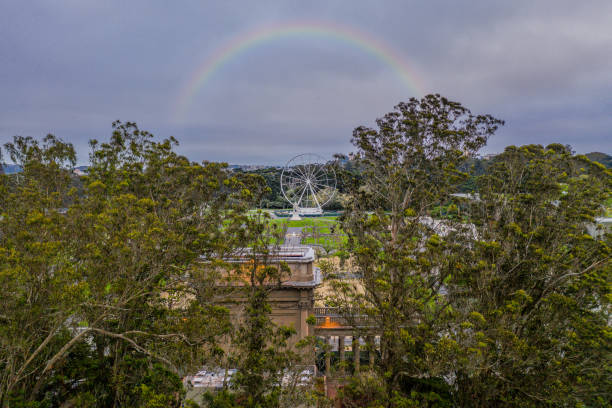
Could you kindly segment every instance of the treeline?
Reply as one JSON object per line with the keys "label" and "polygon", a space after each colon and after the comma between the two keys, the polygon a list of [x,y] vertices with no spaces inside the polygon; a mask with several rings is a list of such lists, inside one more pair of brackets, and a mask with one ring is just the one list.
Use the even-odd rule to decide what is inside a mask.
{"label": "treeline", "polygon": [[[259,175],[263,177],[269,190],[263,197],[259,205],[261,208],[274,209],[279,209],[288,208],[290,205],[283,196],[280,186],[280,179],[283,168],[271,167],[245,171],[241,169],[233,170],[239,173],[247,173]],[[477,178],[483,175],[488,167],[494,163],[497,155],[483,157],[471,157],[466,159],[458,165],[459,169],[470,174],[470,177],[464,182],[457,186],[457,193],[472,193],[477,191]],[[346,207],[348,190],[343,179],[339,177],[337,187],[337,196],[324,208],[327,210],[342,210]],[[347,157],[340,160],[336,161],[335,165],[337,169],[357,175],[361,173],[358,163],[354,160]],[[585,155],[589,159],[600,163],[608,168],[612,168],[612,156],[599,152],[593,152]]]}
{"label": "treeline", "polygon": [[[268,167],[268,168],[246,171],[240,169],[234,170],[237,173],[244,173],[257,175],[262,177],[265,181],[269,189],[262,198],[259,204],[259,208],[272,209],[283,209],[290,208],[291,204],[284,197],[281,190],[281,180],[282,168]],[[339,177],[336,186],[336,193],[330,202],[325,206],[325,210],[334,211],[343,209],[346,201],[347,188]],[[343,164],[335,163],[334,168],[342,168],[346,167],[346,163]]]}
{"label": "treeline", "polygon": [[[373,322],[359,336],[380,335],[379,354],[372,370],[367,367],[350,377],[334,401],[327,400],[317,389],[286,386],[284,375],[312,357],[315,338],[292,346],[293,329],[272,324],[268,295],[288,274],[287,266],[273,261],[271,247],[280,233],[264,214],[250,213],[270,191],[264,175],[229,171],[225,164],[195,163],[176,153],[174,138],[158,141],[132,123],[115,122],[109,141],[91,141],[90,168],[78,187],[71,171],[77,161],[73,146],[50,134],[41,141],[21,136],[4,145],[3,153],[24,170],[17,174],[0,176],[0,407],[172,407],[205,405],[213,407],[264,407],[328,405],[384,407],[532,407],[607,406],[612,397],[610,315],[612,234],[594,224],[612,190],[611,171],[560,144],[510,146],[473,179],[473,194],[462,198],[453,194],[473,176],[460,167],[479,150],[504,122],[489,115],[475,115],[460,104],[435,94],[410,100],[378,120],[376,128],[357,127],[352,138],[351,167],[338,169],[346,200],[341,225],[349,240],[343,252],[362,277],[358,281],[334,280],[326,303],[339,309],[348,322],[358,317]],[[238,369],[230,387],[201,401],[187,402],[181,378],[203,366]],[[241,319],[232,319],[226,304],[233,282],[240,282]],[[248,261],[238,270],[227,261],[243,248]],[[433,208],[447,202],[446,218],[431,218]]]}

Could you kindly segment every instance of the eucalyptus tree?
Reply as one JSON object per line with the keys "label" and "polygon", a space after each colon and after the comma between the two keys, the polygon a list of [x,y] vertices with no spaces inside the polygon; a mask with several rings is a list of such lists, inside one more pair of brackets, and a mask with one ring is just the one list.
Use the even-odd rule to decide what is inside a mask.
{"label": "eucalyptus tree", "polygon": [[234,261],[224,265],[231,287],[226,293],[233,304],[234,315],[233,319],[234,325],[224,363],[226,367],[237,369],[231,380],[231,386],[216,395],[209,394],[205,396],[206,406],[267,407],[288,407],[299,406],[310,400],[310,394],[308,390],[300,386],[300,372],[312,357],[306,346],[312,345],[312,339],[297,341],[295,328],[275,323],[272,317],[272,303],[276,300],[273,296],[291,276],[291,270],[283,259],[282,243],[285,228],[271,222],[268,212],[258,211],[240,215],[239,233],[247,246],[236,249]]}
{"label": "eucalyptus tree", "polygon": [[13,162],[21,166],[22,173],[1,176],[0,195],[0,286],[3,292],[0,301],[0,406],[8,406],[11,399],[27,397],[44,365],[58,351],[58,342],[70,336],[64,326],[78,300],[78,295],[72,288],[76,273],[69,261],[70,254],[65,242],[66,233],[69,228],[61,210],[70,195],[71,184],[70,169],[76,161],[74,147],[49,134],[41,143],[28,137],[15,137],[13,142],[5,144],[5,150]]}
{"label": "eucalyptus tree", "polygon": [[[74,206],[75,216],[81,235],[77,241],[77,262],[82,265],[87,284],[96,287],[99,296],[87,310],[87,321],[97,343],[96,349],[109,351],[108,377],[113,381],[113,399],[118,406],[130,405],[134,393],[131,378],[137,385],[140,372],[133,370],[134,363],[127,365],[125,355],[134,350],[145,360],[158,360],[173,372],[184,374],[204,361],[203,351],[218,352],[214,339],[229,330],[229,314],[215,305],[208,296],[214,288],[216,275],[195,273],[193,266],[202,257],[208,259],[221,258],[235,246],[244,244],[239,238],[231,235],[223,225],[235,223],[235,216],[249,209],[248,202],[256,198],[258,185],[232,176],[223,165],[216,163],[195,164],[172,151],[173,139],[153,143],[150,135],[130,123],[115,123],[113,135],[109,143],[92,142],[86,197]],[[88,323],[97,321],[106,313],[109,317],[96,327]]]}
{"label": "eucalyptus tree", "polygon": [[173,151],[176,141],[172,138],[158,142],[134,124],[115,122],[110,140],[103,143],[92,140],[89,173],[82,180],[82,194],[72,186],[71,166],[76,162],[72,146],[50,136],[41,145],[33,139],[19,138],[5,147],[13,159],[24,167],[19,178],[2,177],[3,189],[0,246],[0,278],[7,289],[2,299],[3,311],[0,333],[2,374],[0,388],[2,405],[13,406],[20,400],[61,403],[69,400],[81,406],[179,406],[182,387],[178,376],[206,360],[208,355],[220,352],[215,339],[230,330],[228,311],[213,304],[209,296],[214,289],[214,275],[194,272],[193,266],[203,256],[209,259],[220,258],[245,242],[232,226],[240,223],[238,215],[259,199],[264,187],[259,177],[236,177],[220,164],[191,162]]}
{"label": "eucalyptus tree", "polygon": [[377,128],[358,127],[354,130],[352,141],[357,150],[351,157],[361,170],[361,180],[351,187],[352,199],[344,215],[342,227],[348,236],[348,248],[362,276],[361,288],[352,287],[340,281],[336,283],[337,295],[328,301],[344,309],[347,319],[356,314],[369,316],[374,331],[380,335],[381,361],[377,368],[385,385],[386,405],[390,406],[408,398],[411,391],[417,392],[425,389],[426,378],[442,376],[444,366],[439,356],[446,352],[445,337],[439,336],[452,312],[444,293],[444,285],[452,275],[452,266],[458,250],[470,229],[457,221],[449,220],[439,223],[429,217],[435,207],[448,202],[458,186],[469,176],[457,169],[459,165],[483,146],[503,122],[488,115],[474,115],[465,107],[436,94],[426,96],[420,100],[413,98],[396,106],[394,111],[377,120]]}
{"label": "eucalyptus tree", "polygon": [[450,287],[450,294],[457,317],[452,348],[456,351],[452,376],[455,380],[457,404],[467,406],[606,406],[612,398],[610,315],[612,237],[609,230],[597,228],[596,217],[603,215],[602,204],[609,199],[612,189],[612,172],[582,155],[575,156],[566,146],[554,144],[545,148],[539,145],[508,147],[478,180],[478,197],[470,202],[470,218],[477,231],[477,237],[464,258],[455,264],[455,274],[462,287]]}

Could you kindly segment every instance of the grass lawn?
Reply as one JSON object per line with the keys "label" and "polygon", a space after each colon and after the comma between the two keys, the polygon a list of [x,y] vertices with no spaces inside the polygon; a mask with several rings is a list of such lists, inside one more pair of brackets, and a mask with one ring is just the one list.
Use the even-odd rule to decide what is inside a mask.
{"label": "grass lawn", "polygon": [[307,226],[303,228],[303,232],[308,234],[312,234],[313,233],[315,229],[320,234],[330,234],[331,230],[329,226],[325,225],[321,226]]}
{"label": "grass lawn", "polygon": [[306,238],[301,242],[306,245],[319,245],[329,249],[337,249],[347,241],[347,237],[343,233],[337,221],[338,216],[324,216],[320,217],[305,217],[300,220],[291,220],[288,218],[278,218],[269,220],[269,224],[278,226],[299,227],[303,227],[303,233],[308,235],[313,233],[313,227],[316,227],[316,231],[320,234],[332,234],[332,226],[335,234],[334,236],[323,236],[315,239],[311,237]]}
{"label": "grass lawn", "polygon": [[337,223],[335,215],[334,217],[322,217],[304,218],[301,220],[291,220],[287,218],[283,218],[271,219],[270,222],[272,224],[279,224],[277,225],[287,224],[288,227],[310,227],[314,226],[323,227],[328,227],[333,225]]}
{"label": "grass lawn", "polygon": [[340,249],[340,247],[346,243],[348,239],[346,235],[340,235],[336,236],[329,236],[319,237],[318,239],[312,238],[307,238],[302,241],[303,244],[310,245],[319,245],[327,249]]}

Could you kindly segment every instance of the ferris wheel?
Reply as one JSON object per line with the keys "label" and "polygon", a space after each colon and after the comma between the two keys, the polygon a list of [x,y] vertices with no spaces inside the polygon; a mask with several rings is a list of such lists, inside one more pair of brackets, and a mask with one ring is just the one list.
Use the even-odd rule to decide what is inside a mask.
{"label": "ferris wheel", "polygon": [[322,157],[318,155],[310,153],[306,153],[294,157],[287,162],[282,172],[280,181],[281,189],[284,197],[293,207],[294,216],[305,215],[319,215],[323,213],[322,207],[329,203],[335,194],[336,190],[336,174],[331,164]]}

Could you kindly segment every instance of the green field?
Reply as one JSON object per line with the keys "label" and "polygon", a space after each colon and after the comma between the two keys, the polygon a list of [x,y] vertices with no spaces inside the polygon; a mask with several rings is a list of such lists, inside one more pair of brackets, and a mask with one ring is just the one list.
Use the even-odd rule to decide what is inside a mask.
{"label": "green field", "polygon": [[329,250],[334,249],[338,249],[346,243],[348,239],[346,235],[338,235],[334,236],[327,236],[316,238],[307,238],[302,241],[303,244],[310,245],[319,245]]}
{"label": "green field", "polygon": [[278,218],[269,220],[269,225],[276,225],[280,227],[302,227],[303,234],[310,235],[317,232],[317,237],[307,237],[303,239],[302,243],[306,245],[318,245],[323,247],[328,251],[335,249],[339,249],[348,239],[341,229],[336,216],[323,216],[321,217],[304,218],[300,220],[291,220],[287,218]]}
{"label": "green field", "polygon": [[280,225],[285,224],[289,227],[310,227],[314,226],[321,227],[329,227],[337,223],[337,218],[339,217],[333,216],[328,217],[322,217],[304,218],[301,220],[290,220],[287,218],[283,218],[271,219],[269,223]]}

